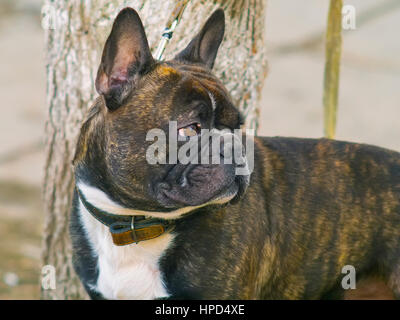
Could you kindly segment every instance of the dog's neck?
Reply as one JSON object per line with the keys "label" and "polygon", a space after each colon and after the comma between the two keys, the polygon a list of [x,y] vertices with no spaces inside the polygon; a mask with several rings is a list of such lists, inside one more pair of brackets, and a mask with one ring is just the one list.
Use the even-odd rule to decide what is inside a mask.
{"label": "dog's neck", "polygon": [[155,218],[146,218],[145,216],[133,215],[117,215],[103,210],[91,204],[82,193],[78,187],[76,189],[80,202],[89,213],[98,221],[108,227],[115,245],[122,246],[153,239],[158,237],[167,232],[171,231],[175,225],[172,220],[159,219]]}
{"label": "dog's neck", "polygon": [[214,200],[198,206],[190,206],[181,208],[167,212],[146,211],[127,208],[123,207],[115,202],[105,193],[97,188],[93,187],[79,181],[75,187],[79,197],[79,201],[92,216],[101,223],[109,227],[114,243],[119,246],[131,244],[153,239],[159,236],[174,229],[174,220],[182,217],[199,208],[212,204],[221,204],[229,201],[230,198]]}

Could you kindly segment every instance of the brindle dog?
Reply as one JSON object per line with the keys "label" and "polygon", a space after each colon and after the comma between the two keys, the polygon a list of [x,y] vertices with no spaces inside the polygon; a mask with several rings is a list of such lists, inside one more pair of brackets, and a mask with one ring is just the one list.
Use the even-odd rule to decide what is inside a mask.
{"label": "brindle dog", "polygon": [[[400,298],[400,153],[372,146],[324,139],[274,138],[254,137],[254,169],[251,177],[234,175],[238,164],[148,164],[146,151],[152,142],[146,140],[146,135],[153,127],[167,131],[170,120],[177,121],[178,131],[198,134],[197,129],[238,129],[242,123],[242,118],[224,86],[211,72],[224,32],[224,12],[217,10],[187,47],[171,61],[162,62],[153,60],[140,18],[133,9],[126,8],[117,17],[105,46],[96,81],[96,88],[100,95],[91,109],[81,130],[74,161],[76,186],[71,222],[71,233],[74,251],[74,264],[78,275],[92,298],[195,299],[306,299],[339,298],[345,293],[341,285],[343,266],[352,265],[358,278],[377,274],[385,279],[397,298]],[[141,221],[173,222],[173,228],[165,230],[156,237],[124,246],[116,246],[107,227],[98,220],[101,215],[115,220],[142,216]],[[125,233],[136,236],[135,225]]]}

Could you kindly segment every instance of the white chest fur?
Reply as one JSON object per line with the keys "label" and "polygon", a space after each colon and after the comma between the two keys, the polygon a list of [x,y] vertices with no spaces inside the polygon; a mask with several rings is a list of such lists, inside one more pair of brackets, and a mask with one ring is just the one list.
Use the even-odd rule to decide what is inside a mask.
{"label": "white chest fur", "polygon": [[[107,299],[152,299],[164,297],[168,297],[168,293],[165,288],[159,269],[159,260],[173,240],[173,235],[168,233],[154,239],[121,247],[114,245],[108,228],[95,219],[91,215],[80,202],[80,214],[82,223],[87,233],[90,242],[94,250],[98,255],[98,262],[99,274],[96,286],[93,289],[99,292]],[[87,198],[93,205],[92,199]]]}

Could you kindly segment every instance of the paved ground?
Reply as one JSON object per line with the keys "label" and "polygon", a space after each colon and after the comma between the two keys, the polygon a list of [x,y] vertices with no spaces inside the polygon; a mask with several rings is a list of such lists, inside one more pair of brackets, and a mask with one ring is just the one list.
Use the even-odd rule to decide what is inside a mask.
{"label": "paved ground", "polygon": [[[40,193],[44,156],[41,144],[46,114],[45,103],[45,79],[42,59],[43,37],[39,19],[40,0],[3,0],[0,4],[0,59],[1,63],[0,94],[2,104],[0,122],[0,231],[2,238],[0,245],[0,299],[13,298],[38,298],[38,283],[42,220]],[[270,71],[263,90],[262,111],[260,134],[312,137],[321,137],[323,133],[322,120],[322,84],[324,57],[322,45],[317,43],[309,48],[303,44],[320,33],[325,27],[328,1],[314,0],[303,1],[287,0],[269,0],[267,15],[267,37]],[[341,80],[337,135],[338,139],[365,142],[400,150],[400,42],[398,34],[400,27],[400,9],[397,4],[397,10],[394,6],[386,13],[374,18],[367,14],[367,22],[358,26],[357,30],[345,32]],[[395,1],[351,0],[346,2],[355,6],[359,16],[372,7]],[[372,11],[378,13],[378,8]]]}

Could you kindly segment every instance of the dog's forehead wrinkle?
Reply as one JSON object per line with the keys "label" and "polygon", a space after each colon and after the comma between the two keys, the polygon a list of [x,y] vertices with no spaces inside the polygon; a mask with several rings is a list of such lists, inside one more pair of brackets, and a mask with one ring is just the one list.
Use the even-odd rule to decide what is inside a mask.
{"label": "dog's forehead wrinkle", "polygon": [[184,76],[190,77],[194,79],[201,80],[207,80],[211,82],[220,83],[220,82],[216,76],[209,70],[203,67],[195,65],[190,65],[186,64],[182,65],[180,64],[176,64],[178,65],[174,65],[175,69],[179,70],[182,74]]}
{"label": "dog's forehead wrinkle", "polygon": [[215,110],[216,108],[216,101],[214,95],[209,91],[207,91],[208,94],[210,98],[211,102],[212,109]]}
{"label": "dog's forehead wrinkle", "polygon": [[189,95],[194,95],[198,98],[203,99],[207,102],[209,102],[210,106],[214,112],[217,106],[217,101],[224,99],[230,102],[229,96],[228,96],[225,88],[219,83],[212,80],[214,79],[208,78],[198,77],[192,74],[182,76],[181,81],[176,85],[181,89],[176,91],[182,97],[181,90],[188,90],[185,92]]}
{"label": "dog's forehead wrinkle", "polygon": [[[181,100],[186,96],[188,100],[184,103],[190,103],[194,100],[203,99],[209,103],[214,112],[217,107],[217,102],[221,99],[225,99],[229,100],[226,90],[220,81],[208,70],[201,66],[193,65],[183,65],[170,62],[166,62],[158,65],[146,78],[141,89],[133,98],[131,103],[133,107],[140,109],[146,114],[152,109],[152,113],[156,112],[161,112],[161,110],[155,110],[156,105],[162,105],[162,101],[176,100],[175,97],[177,93]],[[153,97],[152,102],[146,97]],[[171,85],[172,77],[174,85]],[[184,91],[188,95],[182,94]]]}

